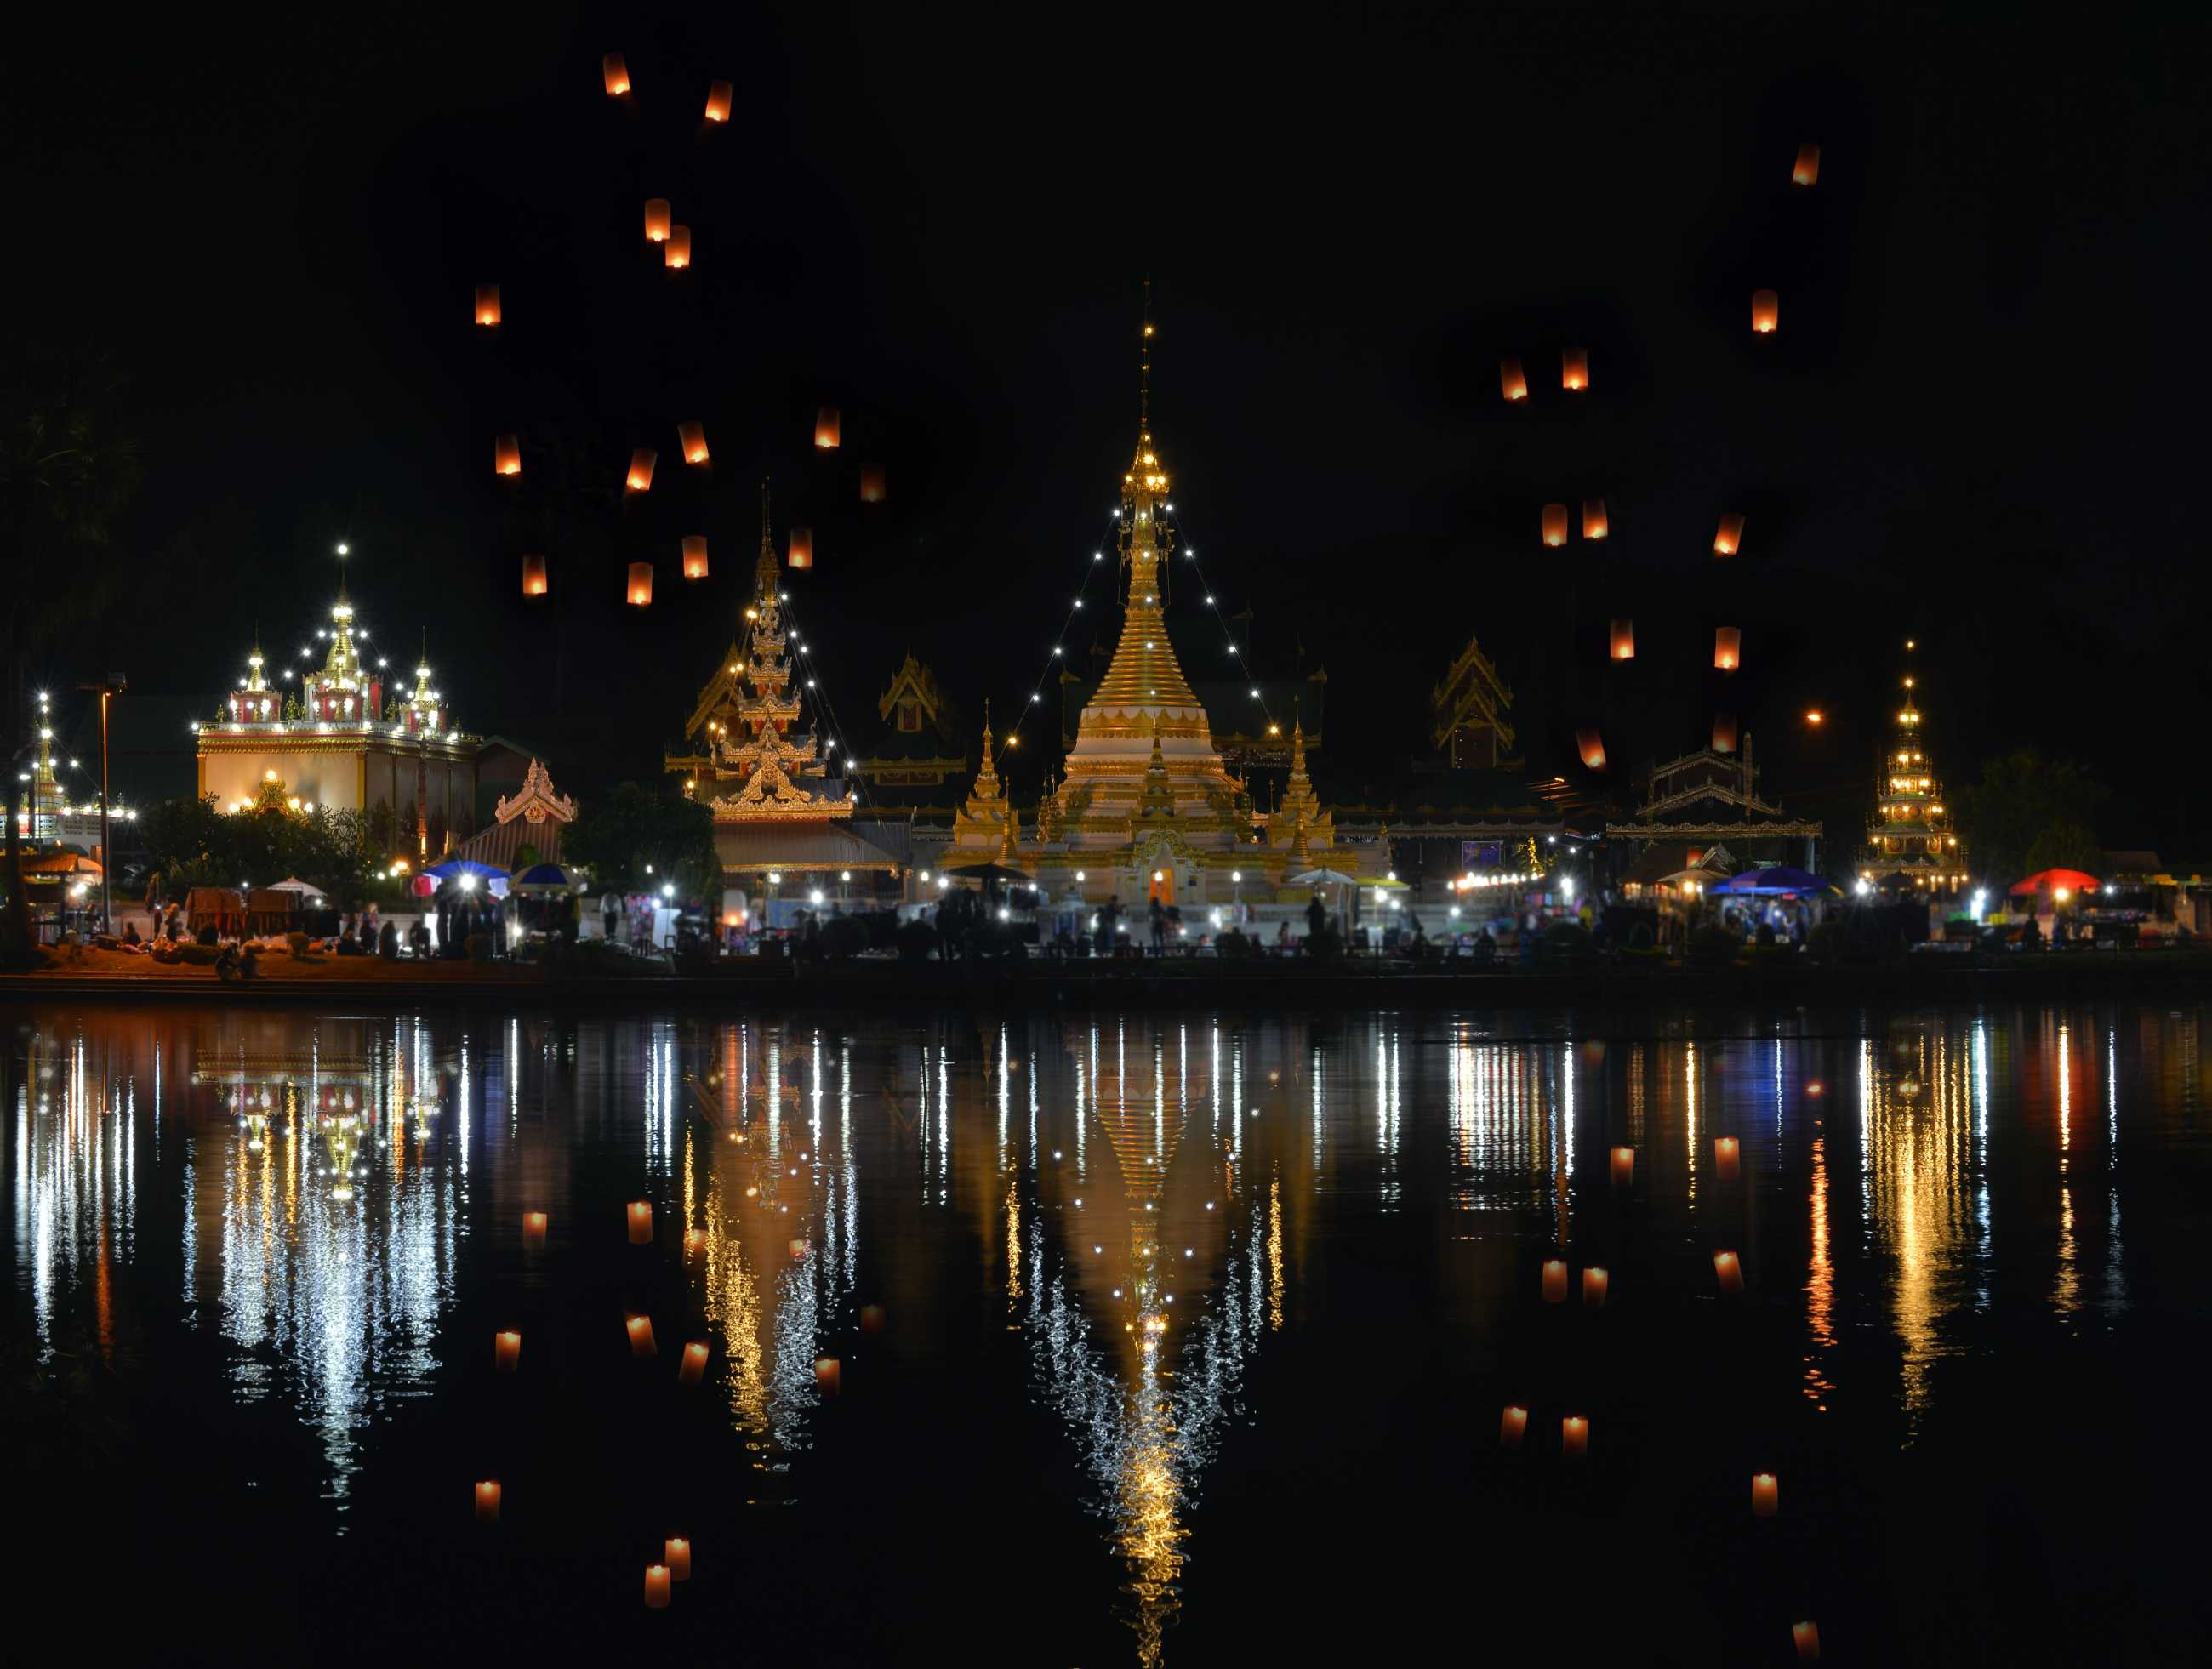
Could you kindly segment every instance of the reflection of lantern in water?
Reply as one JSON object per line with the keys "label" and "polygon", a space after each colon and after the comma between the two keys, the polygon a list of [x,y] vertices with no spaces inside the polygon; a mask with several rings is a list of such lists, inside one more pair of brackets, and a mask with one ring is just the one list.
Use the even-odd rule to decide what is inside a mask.
{"label": "reflection of lantern in water", "polygon": [[885,497],[885,478],[884,468],[879,464],[870,464],[863,467],[860,479],[860,497],[863,503],[876,504],[883,502]]}
{"label": "reflection of lantern in water", "polygon": [[497,1480],[486,1479],[477,1482],[474,1487],[474,1502],[475,1517],[480,1521],[497,1521],[501,1516],[501,1485]]}
{"label": "reflection of lantern in water", "polygon": [[817,1359],[814,1368],[817,1388],[823,1395],[835,1396],[841,1390],[841,1363],[838,1358],[825,1356]]}
{"label": "reflection of lantern in water", "polygon": [[810,1242],[805,1238],[793,1238],[789,1241],[787,1247],[788,1254],[793,1260],[802,1260],[807,1256],[811,1249]]}
{"label": "reflection of lantern in water", "polygon": [[657,453],[653,449],[640,448],[635,450],[625,479],[625,487],[628,491],[644,492],[650,490],[657,462]]}
{"label": "reflection of lantern in water", "polygon": [[1746,519],[1741,514],[1729,512],[1721,518],[1713,543],[1713,550],[1717,556],[1731,556],[1738,552]]}
{"label": "reflection of lantern in water", "polygon": [[1723,1290],[1730,1294],[1740,1294],[1744,1290],[1739,1256],[1734,1250],[1723,1250],[1713,1253],[1713,1263],[1719,1284]]}
{"label": "reflection of lantern in water", "polygon": [[1716,1169],[1721,1180],[1729,1181],[1736,1180],[1740,1173],[1740,1148],[1738,1138],[1725,1136],[1716,1138],[1714,1144]]}
{"label": "reflection of lantern in water", "polygon": [[1544,506],[1541,515],[1541,538],[1546,547],[1562,547],[1567,543],[1569,525],[1567,507],[1563,503],[1549,503]]}
{"label": "reflection of lantern in water", "polygon": [[544,1248],[548,1227],[548,1215],[541,1211],[525,1213],[523,1219],[523,1238],[526,1249],[531,1251],[539,1251]]}
{"label": "reflection of lantern in water", "polygon": [[1568,1271],[1565,1260],[1557,1258],[1546,1260],[1542,1267],[1541,1290],[1544,1301],[1548,1303],[1563,1303],[1567,1295]]}
{"label": "reflection of lantern in water", "polygon": [[629,1203],[627,1208],[628,1237],[631,1244],[649,1244],[653,1239],[652,1208],[649,1200],[636,1200]]}
{"label": "reflection of lantern in water", "polygon": [[1810,188],[1817,183],[1820,156],[1820,145],[1809,143],[1802,145],[1797,151],[1792,171],[1792,184]]}
{"label": "reflection of lantern in water", "polygon": [[526,597],[542,597],[547,595],[550,588],[546,557],[541,554],[525,554],[522,558],[522,594]]}
{"label": "reflection of lantern in water", "polygon": [[1921,1092],[1921,1086],[1917,1080],[1909,1076],[1899,1080],[1896,1088],[1896,1093],[1899,1098],[1907,1102],[1917,1100]]}
{"label": "reflection of lantern in water", "polygon": [[686,1538],[675,1537],[664,1539],[664,1557],[672,1581],[684,1582],[691,1577],[691,1557],[690,1543]]}
{"label": "reflection of lantern in water", "polygon": [[1562,1418],[1562,1455],[1565,1460],[1577,1460],[1586,1457],[1589,1421],[1585,1417],[1567,1416]]}
{"label": "reflection of lantern in water", "polygon": [[1606,1302],[1609,1284],[1609,1272],[1603,1266],[1585,1266],[1583,1272],[1583,1297],[1584,1304],[1590,1308],[1602,1308]]}
{"label": "reflection of lantern in water", "polygon": [[513,1373],[518,1368],[521,1336],[517,1331],[501,1331],[495,1335],[495,1365],[498,1372]]}
{"label": "reflection of lantern in water", "polygon": [[1519,1405],[1508,1405],[1502,1411],[1500,1440],[1502,1446],[1517,1449],[1522,1444],[1528,1417],[1528,1409]]}
{"label": "reflection of lantern in water", "polygon": [[692,232],[688,225],[678,223],[672,226],[669,236],[664,246],[664,267],[670,269],[685,269],[691,264],[692,246]]}
{"label": "reflection of lantern in water", "polygon": [[1752,1480],[1752,1502],[1754,1515],[1762,1518],[1775,1517],[1778,1509],[1778,1481],[1775,1474],[1769,1472],[1759,1472],[1753,1475]]}
{"label": "reflection of lantern in water", "polygon": [[649,1316],[633,1315],[627,1318],[626,1326],[633,1356],[638,1357],[650,1357],[657,1353],[652,1325]]}
{"label": "reflection of lantern in water", "polygon": [[684,1246],[687,1255],[696,1256],[704,1251],[708,1241],[705,1229],[694,1229],[687,1231],[684,1239]]}
{"label": "reflection of lantern in water", "polygon": [[860,1315],[861,1329],[865,1333],[879,1334],[884,1329],[885,1319],[884,1310],[881,1305],[872,1304],[862,1307]]}
{"label": "reflection of lantern in water", "polygon": [[811,529],[793,527],[788,532],[787,565],[792,569],[810,569],[814,564]]}
{"label": "reflection of lantern in water", "polygon": [[1730,671],[1739,669],[1741,656],[1741,629],[1731,627],[1716,628],[1713,660],[1716,670]]}
{"label": "reflection of lantern in water", "polygon": [[1579,755],[1584,767],[1594,771],[1605,769],[1607,762],[1607,755],[1599,731],[1593,727],[1583,727],[1577,731],[1577,738]]}
{"label": "reflection of lantern in water", "polygon": [[824,407],[818,410],[813,444],[819,450],[834,450],[840,448],[842,429],[840,411],[835,408]]}
{"label": "reflection of lantern in water", "polygon": [[603,82],[607,96],[621,96],[630,92],[630,83],[623,55],[620,53],[611,53],[603,57]]}
{"label": "reflection of lantern in water", "polygon": [[1568,391],[1582,391],[1589,386],[1589,377],[1587,349],[1580,348],[1569,348],[1562,351],[1562,387]]}
{"label": "reflection of lantern in water", "polygon": [[1515,357],[1506,357],[1500,361],[1500,378],[1504,398],[1509,402],[1522,402],[1528,398],[1528,387],[1520,361]]}
{"label": "reflection of lantern in water", "polygon": [[1616,661],[1627,661],[1635,658],[1635,641],[1632,620],[1623,618],[1612,621],[1610,629],[1610,658]]}
{"label": "reflection of lantern in water", "polygon": [[1756,334],[1774,333],[1778,328],[1778,294],[1772,290],[1754,291],[1752,299],[1752,328]]}
{"label": "reflection of lantern in water", "polygon": [[643,1596],[647,1608],[659,1609],[666,1608],[670,1602],[670,1570],[665,1563],[649,1564],[645,1572]]}
{"label": "reflection of lantern in water", "polygon": [[1587,540],[1602,540],[1608,537],[1609,525],[1605,501],[1600,496],[1583,499],[1582,509],[1582,537]]}
{"label": "reflection of lantern in water", "polygon": [[644,235],[648,242],[665,242],[669,239],[672,222],[672,210],[669,200],[659,198],[647,199],[644,208]]}
{"label": "reflection of lantern in water", "polygon": [[478,326],[495,327],[501,323],[501,288],[498,284],[482,284],[475,288],[475,322]]}
{"label": "reflection of lantern in water", "polygon": [[711,81],[704,112],[705,119],[712,123],[726,123],[729,119],[732,101],[732,84],[727,81]]}
{"label": "reflection of lantern in water", "polygon": [[1814,1621],[1807,1620],[1793,1623],[1791,1631],[1793,1641],[1799,1660],[1805,1661],[1818,1661],[1820,1657],[1820,1647],[1817,1625]]}
{"label": "reflection of lantern in water", "polygon": [[501,476],[518,476],[521,470],[518,435],[503,434],[495,439],[495,473]]}
{"label": "reflection of lantern in water", "polygon": [[1611,1177],[1615,1187],[1627,1187],[1632,1185],[1635,1165],[1636,1150],[1633,1147],[1618,1146],[1611,1150]]}
{"label": "reflection of lantern in water", "polygon": [[704,1340],[693,1340],[685,1344],[679,1367],[678,1383],[688,1385],[700,1383],[708,1360],[708,1346]]}
{"label": "reflection of lantern in water", "polygon": [[1735,753],[1737,744],[1737,726],[1735,716],[1730,713],[1719,713],[1715,716],[1711,733],[1711,748],[1716,753]]}
{"label": "reflection of lantern in water", "polygon": [[704,438],[702,424],[696,421],[678,423],[678,435],[684,462],[690,465],[702,465],[709,463],[709,452]]}

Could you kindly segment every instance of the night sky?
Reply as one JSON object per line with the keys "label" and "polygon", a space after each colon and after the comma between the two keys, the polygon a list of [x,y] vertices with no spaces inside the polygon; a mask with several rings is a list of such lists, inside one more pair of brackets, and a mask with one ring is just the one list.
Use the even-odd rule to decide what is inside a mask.
{"label": "night sky", "polygon": [[[352,592],[380,646],[429,650],[465,724],[542,745],[572,791],[651,773],[731,633],[757,544],[757,482],[775,476],[778,524],[811,523],[819,565],[789,586],[851,743],[876,731],[875,699],[911,646],[971,714],[1024,701],[1109,519],[1134,437],[1139,299],[1149,276],[1159,331],[1153,421],[1188,538],[1224,604],[1254,610],[1254,664],[1279,678],[1303,646],[1330,675],[1323,792],[1349,801],[1382,791],[1425,751],[1428,690],[1473,632],[1512,683],[1530,771],[1572,774],[1575,726],[1602,725],[1617,775],[1701,743],[1718,708],[1754,733],[1768,790],[1829,822],[1834,857],[1856,837],[1906,636],[1919,639],[1929,740],[1954,786],[1989,753],[2027,741],[2087,762],[2114,788],[2105,843],[2211,859],[2202,751],[2208,586],[2194,522],[2205,352],[2203,25],[2106,8],[2062,32],[1887,9],[1543,5],[1188,15],[1182,11],[699,7],[665,22],[562,8],[297,9],[273,27],[144,27],[84,9],[15,38],[1,107],[16,234],[3,278],[11,335],[108,348],[125,370],[145,482],[116,547],[131,584],[100,639],[52,645],[28,676],[61,688],[114,666],[149,714],[172,696],[210,711],[258,629],[278,660],[312,640],[350,540]],[[1540,548],[1540,507],[1604,495],[1608,543]],[[647,196],[695,228],[695,266],[671,275],[640,234]],[[635,445],[662,453],[655,491],[627,506],[614,489]],[[675,576],[678,538],[709,535],[714,577],[688,590]],[[676,422],[704,422],[714,464],[704,479],[677,463]],[[1715,625],[1742,628],[1746,668],[1725,683],[1709,671]],[[658,561],[656,606],[622,606],[620,563]],[[843,410],[846,446],[824,458],[807,444],[817,404]],[[501,283],[506,321],[495,337],[470,323],[473,285]],[[554,596],[525,604],[517,554],[549,554]],[[1716,562],[1710,541],[1723,510],[1748,515],[1743,554]],[[600,93],[600,55],[623,51],[636,91],[626,105]],[[514,430],[526,449],[520,483],[494,479],[493,436]],[[1588,346],[1593,388],[1560,391],[1559,350]],[[1639,660],[1607,665],[1612,616],[1635,617]],[[1781,332],[1749,332],[1753,288],[1780,292]],[[700,120],[712,78],[736,84],[730,124]],[[1502,355],[1524,361],[1533,399],[1503,403]],[[857,467],[885,466],[889,502],[857,502]],[[1817,189],[1789,184],[1804,141],[1823,146]]]}

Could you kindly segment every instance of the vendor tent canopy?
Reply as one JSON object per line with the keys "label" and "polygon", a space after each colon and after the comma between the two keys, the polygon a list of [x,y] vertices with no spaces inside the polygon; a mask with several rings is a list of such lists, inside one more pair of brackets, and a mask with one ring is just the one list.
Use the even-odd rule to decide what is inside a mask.
{"label": "vendor tent canopy", "polygon": [[1742,872],[1710,888],[1712,895],[1791,896],[1835,890],[1828,882],[1802,870],[1787,866],[1772,866]]}
{"label": "vendor tent canopy", "polygon": [[509,871],[471,859],[456,858],[427,868],[422,874],[441,882],[463,877],[473,877],[480,880],[505,879]]}
{"label": "vendor tent canopy", "polygon": [[26,877],[99,877],[103,873],[100,865],[94,859],[72,851],[65,850],[36,857],[27,857],[21,861],[21,872]]}
{"label": "vendor tent canopy", "polygon": [[2038,872],[2014,884],[2008,890],[2010,896],[2027,896],[2044,892],[2054,894],[2062,889],[2078,894],[2095,892],[2100,884],[2097,878],[2081,871],[2069,868],[2054,868]]}

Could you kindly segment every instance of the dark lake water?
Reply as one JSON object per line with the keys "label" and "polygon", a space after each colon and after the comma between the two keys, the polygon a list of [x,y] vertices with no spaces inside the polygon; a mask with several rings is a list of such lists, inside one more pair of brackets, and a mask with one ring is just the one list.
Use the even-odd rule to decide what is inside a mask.
{"label": "dark lake water", "polygon": [[[10,1210],[7,1388],[17,1604],[58,1617],[95,1660],[615,1662],[630,1650],[707,1663],[1290,1664],[1540,1650],[1554,1663],[1793,1663],[1792,1624],[1814,1620],[1832,1663],[2183,1663],[2201,1652],[2208,1147],[2207,1010],[2196,1004],[1901,1011],[1346,1016],[1325,1020],[966,1011],[720,1019],[707,1012],[309,1016],[270,1010],[11,1010],[3,1063]],[[690,1539],[696,1572],[664,1612],[641,1604],[645,1569],[671,1535]],[[501,1521],[475,1521],[475,1482],[498,1479]],[[1778,1512],[1753,1516],[1753,1473],[1775,1474]],[[650,1243],[630,1243],[627,1206],[650,1202]],[[633,1355],[629,1318],[649,1317],[657,1354]],[[1562,1454],[1567,1417],[1588,1421],[1584,1457]],[[1544,1302],[1549,1259],[1565,1265],[1567,1302]],[[497,1370],[499,1332],[521,1334],[516,1371]],[[1500,1443],[1506,1407],[1528,1411],[1520,1447]],[[699,1383],[678,1382],[690,1340],[707,1347]],[[1602,1307],[1583,1302],[1588,1266],[1607,1271]]]}

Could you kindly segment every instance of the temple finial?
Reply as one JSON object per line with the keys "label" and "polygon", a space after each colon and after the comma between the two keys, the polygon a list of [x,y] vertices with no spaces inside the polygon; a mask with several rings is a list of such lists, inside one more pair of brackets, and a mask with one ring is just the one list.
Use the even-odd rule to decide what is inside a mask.
{"label": "temple finial", "polygon": [[1150,304],[1151,282],[1148,276],[1144,282],[1144,300],[1140,336],[1140,440],[1149,443],[1149,383],[1152,359],[1151,349],[1154,331]]}

